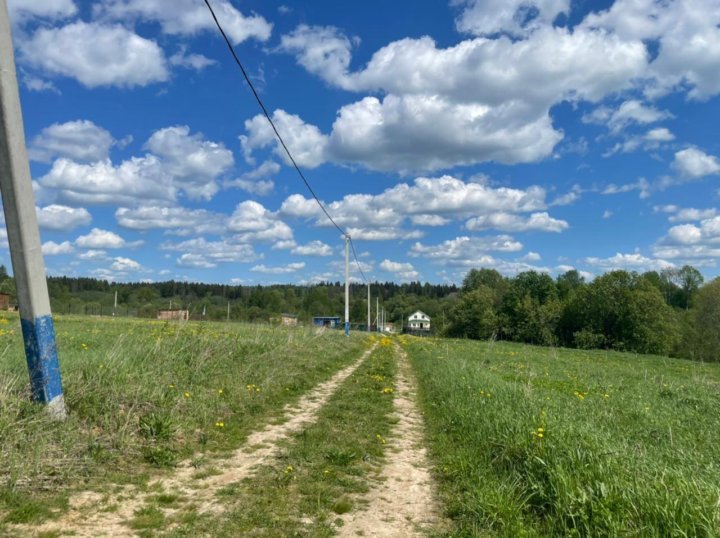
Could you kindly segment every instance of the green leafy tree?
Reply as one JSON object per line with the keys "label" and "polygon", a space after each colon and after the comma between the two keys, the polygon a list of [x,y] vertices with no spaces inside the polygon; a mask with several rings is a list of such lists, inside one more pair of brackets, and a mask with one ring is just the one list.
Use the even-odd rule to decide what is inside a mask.
{"label": "green leafy tree", "polygon": [[457,303],[450,311],[448,315],[448,324],[446,330],[448,336],[476,339],[487,339],[492,337],[497,333],[498,321],[494,306],[494,290],[485,285],[481,285],[463,294]]}
{"label": "green leafy tree", "polygon": [[684,351],[692,357],[707,361],[720,361],[720,277],[716,279],[699,289],[695,297],[693,307],[690,313],[690,322],[686,328],[683,341],[685,347]]}
{"label": "green leafy tree", "polygon": [[558,296],[561,300],[565,300],[577,289],[584,285],[585,285],[585,279],[577,270],[573,269],[562,274],[557,277],[556,281]]}
{"label": "green leafy tree", "polygon": [[502,321],[502,331],[504,336],[513,340],[543,345],[554,345],[556,341],[556,327],[560,317],[561,310],[557,295],[557,289],[554,281],[549,275],[533,271],[529,271],[518,274],[510,283],[508,289],[503,297],[501,309]]}
{"label": "green leafy tree", "polygon": [[677,276],[683,296],[685,309],[687,310],[690,306],[693,294],[695,294],[704,281],[702,274],[695,268],[686,264],[678,271]]}
{"label": "green leafy tree", "polygon": [[612,271],[595,279],[591,284],[577,290],[568,303],[561,318],[559,332],[564,343],[578,347],[601,347],[645,353],[666,354],[670,352],[678,336],[676,323],[672,309],[665,302],[659,290],[636,274],[623,271]]}

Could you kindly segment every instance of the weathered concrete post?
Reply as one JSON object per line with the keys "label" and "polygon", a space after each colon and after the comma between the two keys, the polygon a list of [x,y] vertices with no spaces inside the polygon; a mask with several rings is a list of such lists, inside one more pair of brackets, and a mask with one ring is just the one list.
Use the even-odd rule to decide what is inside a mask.
{"label": "weathered concrete post", "polygon": [[0,0],[0,183],[13,271],[17,290],[21,324],[32,391],[33,400],[47,405],[48,410],[52,416],[61,420],[67,418],[63,395],[55,337],[48,292],[26,147],[15,65],[10,25],[6,0]]}

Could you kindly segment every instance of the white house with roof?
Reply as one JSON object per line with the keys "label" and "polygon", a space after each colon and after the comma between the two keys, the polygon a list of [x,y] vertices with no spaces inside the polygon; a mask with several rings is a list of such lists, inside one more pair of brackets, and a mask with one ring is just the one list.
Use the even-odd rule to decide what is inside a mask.
{"label": "white house with roof", "polygon": [[429,316],[423,312],[418,310],[409,316],[408,321],[408,326],[410,330],[429,331],[431,326],[431,320]]}

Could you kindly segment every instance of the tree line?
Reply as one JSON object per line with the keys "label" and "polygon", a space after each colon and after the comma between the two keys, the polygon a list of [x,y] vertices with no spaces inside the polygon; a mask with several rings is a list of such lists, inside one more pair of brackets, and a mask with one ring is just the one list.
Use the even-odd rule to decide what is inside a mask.
{"label": "tree line", "polygon": [[481,339],[495,338],[548,346],[562,346],[588,349],[593,348],[677,356],[712,361],[720,360],[720,278],[703,285],[703,275],[691,265],[680,268],[641,273],[620,270],[607,272],[588,283],[577,271],[569,271],[554,279],[547,274],[529,271],[508,279],[493,269],[473,269],[465,277],[456,303],[450,311],[444,333],[448,336]]}
{"label": "tree line", "polygon": [[[499,339],[540,345],[608,349],[668,355],[712,361],[720,360],[720,278],[705,284],[701,273],[692,266],[646,272],[610,271],[588,282],[575,270],[554,277],[530,270],[508,278],[492,268],[470,269],[460,287],[450,284],[376,282],[371,285],[371,319],[375,325],[376,303],[385,310],[385,319],[401,329],[411,313],[420,309],[432,318],[433,332],[442,336],[478,339]],[[48,284],[53,312],[112,315],[117,292],[118,314],[154,318],[160,308],[188,309],[194,319],[267,322],[283,313],[296,314],[301,322],[309,323],[313,316],[344,316],[344,285],[340,282],[325,282],[312,285],[230,285],[180,281],[115,283],[87,277],[48,277]],[[365,285],[351,284],[350,318],[355,326],[367,324],[367,289]],[[14,294],[14,282],[0,264],[0,292]]]}

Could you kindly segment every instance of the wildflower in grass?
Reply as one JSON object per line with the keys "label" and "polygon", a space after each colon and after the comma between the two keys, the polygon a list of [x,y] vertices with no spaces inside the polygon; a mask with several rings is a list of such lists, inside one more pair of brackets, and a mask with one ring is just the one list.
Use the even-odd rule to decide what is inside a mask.
{"label": "wildflower in grass", "polygon": [[545,429],[542,427],[538,427],[537,430],[531,431],[531,435],[539,439],[543,439],[545,435]]}
{"label": "wildflower in grass", "polygon": [[224,393],[223,389],[218,389],[217,391],[218,395],[223,395]]}
{"label": "wildflower in grass", "polygon": [[225,427],[225,423],[222,421],[217,421],[215,424],[216,427],[219,428],[223,428]]}
{"label": "wildflower in grass", "polygon": [[574,394],[580,401],[584,400],[586,396],[589,393],[585,392],[575,391]]}
{"label": "wildflower in grass", "polygon": [[382,444],[386,444],[386,440],[379,434],[376,434],[376,439]]}
{"label": "wildflower in grass", "polygon": [[175,388],[175,385],[174,384],[170,384],[167,386],[171,389]]}
{"label": "wildflower in grass", "polygon": [[371,376],[371,378],[375,381],[380,382],[384,381],[384,377],[381,375],[376,374]]}
{"label": "wildflower in grass", "polygon": [[191,397],[191,393],[186,391],[185,393],[184,391],[184,396],[185,398],[189,398]]}
{"label": "wildflower in grass", "polygon": [[389,387],[386,387],[382,389],[384,394],[389,394],[393,393],[393,388]]}
{"label": "wildflower in grass", "polygon": [[288,465],[285,469],[285,474],[290,474],[294,472],[294,469],[292,465]]}
{"label": "wildflower in grass", "polygon": [[88,345],[86,343],[82,343],[81,346],[84,351],[86,351],[88,349]]}

